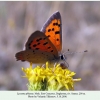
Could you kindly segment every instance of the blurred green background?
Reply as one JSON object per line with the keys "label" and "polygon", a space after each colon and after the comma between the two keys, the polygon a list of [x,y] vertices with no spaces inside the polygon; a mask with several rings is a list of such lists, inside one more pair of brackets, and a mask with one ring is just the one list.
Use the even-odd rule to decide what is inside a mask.
{"label": "blurred green background", "polygon": [[70,1],[54,2],[33,1],[29,2],[20,2],[22,1],[16,2],[14,1],[10,2],[6,2],[0,1],[0,90],[27,90],[26,84],[28,80],[21,77],[25,74],[21,71],[21,67],[28,67],[30,63],[26,62],[16,61],[15,56],[16,52],[21,51],[23,48],[26,41],[33,31],[40,30],[45,22],[55,11],[59,11],[61,13],[62,21],[62,26],[63,44],[63,48],[62,52],[66,52],[69,48],[71,53],[76,51],[79,52],[81,51],[88,50],[88,52],[79,54],[67,55],[67,61],[69,65],[69,69],[75,72],[76,72],[76,74],[75,78],[82,78],[82,81],[76,83],[75,86],[75,90],[100,90],[100,2],[92,2],[94,1],[88,2],[89,1],[81,2],[77,1],[77,2]]}

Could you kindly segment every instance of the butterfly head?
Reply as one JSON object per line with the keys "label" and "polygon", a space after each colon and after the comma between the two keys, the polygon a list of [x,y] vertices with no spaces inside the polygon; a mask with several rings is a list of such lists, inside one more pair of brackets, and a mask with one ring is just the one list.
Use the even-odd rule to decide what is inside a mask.
{"label": "butterfly head", "polygon": [[66,59],[65,55],[61,54],[60,56],[60,60],[66,60],[67,58]]}

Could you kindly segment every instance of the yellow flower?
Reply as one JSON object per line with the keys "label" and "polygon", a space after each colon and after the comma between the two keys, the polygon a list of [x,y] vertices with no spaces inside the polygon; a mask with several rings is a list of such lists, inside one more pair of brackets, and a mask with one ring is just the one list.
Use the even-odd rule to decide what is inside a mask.
{"label": "yellow flower", "polygon": [[34,68],[32,68],[32,63],[30,63],[30,67],[25,69],[26,68],[22,68],[22,70],[25,74],[24,78],[25,77],[27,78],[29,82],[28,87],[29,90],[49,90],[47,91],[52,90],[59,90],[57,91],[66,90],[73,90],[74,88],[74,82],[82,80],[80,78],[78,79],[73,79],[73,77],[75,74],[75,73],[70,71],[68,68],[64,69],[60,66],[60,64],[55,65],[57,66],[52,66],[48,64],[50,63],[46,62],[46,66],[44,67],[38,66]]}

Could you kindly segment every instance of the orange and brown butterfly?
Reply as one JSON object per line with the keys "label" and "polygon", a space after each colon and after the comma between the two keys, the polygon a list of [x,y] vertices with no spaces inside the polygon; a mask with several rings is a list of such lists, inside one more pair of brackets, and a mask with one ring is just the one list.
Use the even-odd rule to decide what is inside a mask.
{"label": "orange and brown butterfly", "polygon": [[47,61],[51,62],[55,62],[60,60],[60,58],[63,59],[63,55],[61,55],[60,57],[59,52],[61,52],[62,46],[62,29],[61,16],[59,12],[58,11],[54,13],[46,22],[42,28],[41,31],[36,31],[33,33],[31,35],[25,45],[25,50],[21,51],[17,53],[16,54],[15,56],[17,60],[26,61],[34,63],[39,63],[43,64]]}

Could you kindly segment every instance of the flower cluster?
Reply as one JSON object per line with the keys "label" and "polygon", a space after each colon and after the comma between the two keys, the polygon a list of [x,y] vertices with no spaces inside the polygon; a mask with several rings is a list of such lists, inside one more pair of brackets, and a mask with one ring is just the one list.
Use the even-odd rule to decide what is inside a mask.
{"label": "flower cluster", "polygon": [[27,78],[29,82],[28,85],[28,90],[34,91],[38,90],[37,91],[41,90],[42,92],[42,90],[45,91],[55,90],[59,91],[64,90],[73,90],[74,88],[74,83],[75,81],[79,81],[82,79],[78,78],[80,79],[73,79],[73,77],[75,74],[76,73],[72,72],[67,68],[63,69],[60,65],[61,64],[58,64],[54,66],[52,65],[53,66],[49,65],[49,64],[47,61],[45,67],[38,66],[34,68],[32,68],[32,63],[30,63],[30,67],[25,69],[26,68],[22,68],[22,70],[25,74],[25,76],[22,76],[26,78]]}

